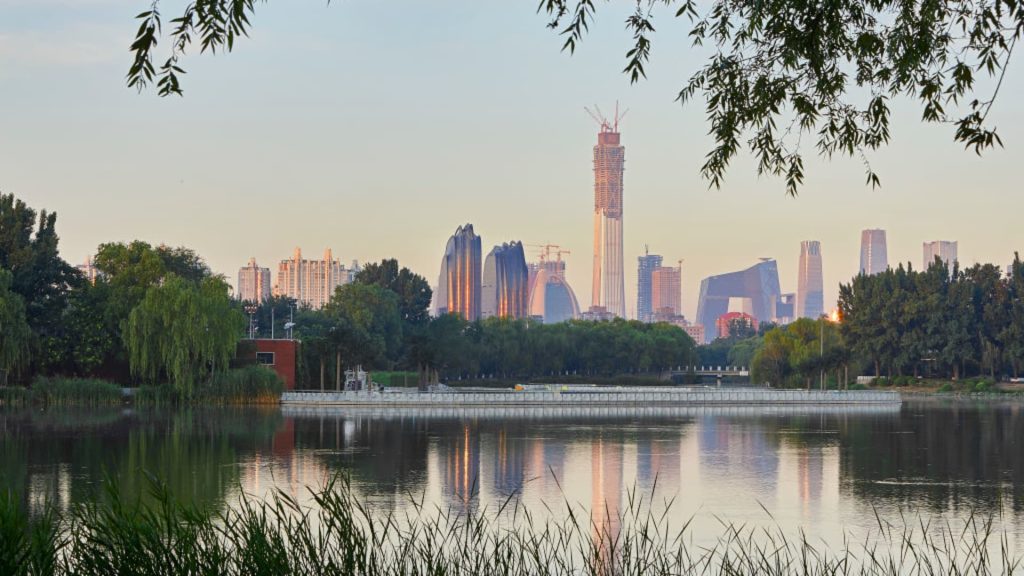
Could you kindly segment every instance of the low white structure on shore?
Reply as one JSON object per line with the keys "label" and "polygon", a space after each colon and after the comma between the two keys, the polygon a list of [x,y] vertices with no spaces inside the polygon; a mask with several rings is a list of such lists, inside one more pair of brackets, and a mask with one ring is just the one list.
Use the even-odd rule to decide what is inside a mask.
{"label": "low white structure on shore", "polygon": [[506,390],[462,392],[455,391],[422,393],[408,390],[379,392],[315,392],[289,391],[282,395],[282,404],[301,405],[403,406],[522,406],[529,405],[552,406],[637,406],[770,405],[900,404],[903,400],[896,391],[814,391],[798,390],[653,387],[648,388],[630,387],[626,388],[595,388],[510,391]]}

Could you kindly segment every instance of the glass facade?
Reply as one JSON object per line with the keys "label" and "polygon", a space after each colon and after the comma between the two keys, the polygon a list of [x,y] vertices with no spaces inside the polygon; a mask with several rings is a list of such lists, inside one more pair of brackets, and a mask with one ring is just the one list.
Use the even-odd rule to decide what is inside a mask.
{"label": "glass facade", "polygon": [[797,317],[816,319],[824,314],[823,275],[820,242],[816,241],[802,241],[799,264],[797,298],[797,308],[796,313]]}
{"label": "glass facade", "polygon": [[745,270],[706,278],[701,282],[697,316],[698,323],[704,326],[706,340],[711,341],[718,337],[715,321],[729,311],[729,302],[731,298],[745,298],[750,300],[752,316],[760,322],[773,319],[772,311],[776,309],[781,294],[776,260],[767,259]]}
{"label": "glass facade", "polygon": [[653,271],[662,266],[662,256],[658,255],[644,254],[646,255],[638,257],[637,311],[637,319],[644,322],[650,322],[653,315],[654,308],[652,302],[652,275]]}
{"label": "glass facade", "polygon": [[481,307],[481,238],[475,234],[471,223],[457,228],[455,234],[448,240],[440,269],[437,292],[435,299],[437,316],[455,312],[470,322],[479,319]]}
{"label": "glass facade", "polygon": [[482,280],[481,317],[523,318],[527,315],[529,288],[529,272],[521,242],[513,242],[494,247],[485,260]]}

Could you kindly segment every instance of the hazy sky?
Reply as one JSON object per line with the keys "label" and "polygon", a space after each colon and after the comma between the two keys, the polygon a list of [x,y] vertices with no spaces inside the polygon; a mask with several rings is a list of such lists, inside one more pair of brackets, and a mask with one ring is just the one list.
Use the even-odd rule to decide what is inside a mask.
{"label": "hazy sky", "polygon": [[[561,41],[530,1],[304,1],[260,3],[252,36],[229,55],[187,57],[184,98],[138,94],[124,85],[136,15],[150,3],[132,0],[0,0],[0,187],[34,206],[57,211],[63,256],[78,264],[102,242],[137,239],[191,247],[232,281],[250,256],[272,269],[297,246],[315,258],[328,246],[347,263],[393,257],[435,283],[445,241],[459,224],[472,221],[485,247],[517,238],[528,244],[555,243],[569,250],[568,275],[582,306],[590,304],[593,198],[591,156],[597,129],[582,106],[613,108],[616,98],[630,110],[621,127],[626,156],[624,225],[628,311],[635,313],[636,259],[646,244],[668,262],[684,259],[684,313],[693,319],[700,278],[750,266],[760,257],[777,257],[783,291],[795,291],[800,240],[815,239],[822,243],[827,308],[858,267],[860,230],[877,227],[888,229],[889,261],[922,262],[922,241],[958,239],[961,262],[1008,263],[1023,243],[1020,163],[1024,156],[1024,65],[1012,66],[994,112],[1006,147],[979,158],[952,141],[952,126],[919,125],[920,109],[897,100],[892,145],[869,156],[884,185],[880,190],[867,189],[859,159],[807,160],[807,183],[798,198],[786,198],[781,180],[758,179],[748,156],[735,161],[722,190],[709,190],[698,170],[711,143],[701,107],[673,102],[679,88],[705,55],[687,46],[685,23],[661,14],[647,80],[632,87],[621,71],[630,40],[622,24],[630,2],[603,5],[591,33],[574,57],[559,51]],[[183,4],[164,1],[168,19]]]}

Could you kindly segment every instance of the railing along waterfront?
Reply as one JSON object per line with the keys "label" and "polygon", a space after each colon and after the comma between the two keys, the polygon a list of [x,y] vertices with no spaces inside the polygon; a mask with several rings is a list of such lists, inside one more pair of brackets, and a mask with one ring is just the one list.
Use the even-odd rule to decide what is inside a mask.
{"label": "railing along waterfront", "polygon": [[721,405],[824,405],[847,404],[898,404],[902,402],[900,394],[894,391],[840,391],[692,388],[635,388],[624,388],[510,391],[506,390],[463,392],[454,391],[434,392],[398,391],[373,392],[359,391],[290,391],[282,395],[282,404],[296,404],[370,406],[509,406],[532,405],[561,406],[642,406],[663,405],[686,406]]}

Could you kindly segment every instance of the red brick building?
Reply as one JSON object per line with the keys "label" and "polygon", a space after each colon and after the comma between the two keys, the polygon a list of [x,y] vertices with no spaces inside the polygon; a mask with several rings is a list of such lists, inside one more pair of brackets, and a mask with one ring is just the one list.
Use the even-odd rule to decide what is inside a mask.
{"label": "red brick building", "polygon": [[253,339],[251,340],[243,340],[238,347],[238,359],[244,362],[253,362],[273,369],[284,381],[286,390],[294,390],[296,380],[296,364],[299,342],[298,340],[284,339]]}

